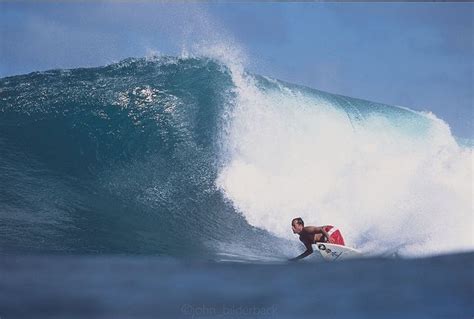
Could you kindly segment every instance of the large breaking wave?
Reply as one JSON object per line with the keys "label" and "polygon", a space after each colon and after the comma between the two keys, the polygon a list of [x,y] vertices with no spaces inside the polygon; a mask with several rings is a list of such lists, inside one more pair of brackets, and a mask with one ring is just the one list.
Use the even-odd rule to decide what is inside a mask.
{"label": "large breaking wave", "polygon": [[472,148],[459,146],[446,123],[433,115],[323,92],[244,72],[239,65],[204,57],[157,57],[149,59],[129,59],[104,67],[40,72],[0,79],[0,175],[2,187],[0,193],[1,249],[5,252],[136,253],[213,258],[261,259],[280,258],[297,253],[289,225],[291,218],[301,215],[308,224],[335,224],[340,228],[350,245],[375,254],[396,253],[413,256],[472,249]]}

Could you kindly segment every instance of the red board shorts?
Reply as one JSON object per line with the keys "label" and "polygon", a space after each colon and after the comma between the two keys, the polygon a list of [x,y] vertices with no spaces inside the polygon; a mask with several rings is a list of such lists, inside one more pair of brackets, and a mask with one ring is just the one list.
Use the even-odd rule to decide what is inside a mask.
{"label": "red board shorts", "polygon": [[330,240],[331,243],[341,245],[345,245],[344,240],[340,231],[336,228],[334,226],[328,225],[329,226],[325,226],[324,229],[327,233],[328,232]]}

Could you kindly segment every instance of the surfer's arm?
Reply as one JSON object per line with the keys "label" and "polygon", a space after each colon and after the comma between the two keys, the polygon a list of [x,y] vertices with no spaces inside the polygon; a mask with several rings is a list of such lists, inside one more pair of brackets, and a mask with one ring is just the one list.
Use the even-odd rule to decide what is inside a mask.
{"label": "surfer's arm", "polygon": [[306,249],[307,250],[298,256],[290,259],[288,260],[290,261],[295,261],[303,258],[313,253],[313,249],[311,243],[305,243]]}
{"label": "surfer's arm", "polygon": [[324,227],[320,227],[320,230],[322,234],[326,237],[327,242],[330,242],[330,236],[326,230],[325,231]]}
{"label": "surfer's arm", "polygon": [[[330,242],[329,236],[330,236],[328,232],[324,229],[326,227],[324,226],[320,227],[313,227],[314,230],[313,231],[318,234],[323,234],[326,239],[326,242]],[[320,241],[322,241],[321,239]]]}

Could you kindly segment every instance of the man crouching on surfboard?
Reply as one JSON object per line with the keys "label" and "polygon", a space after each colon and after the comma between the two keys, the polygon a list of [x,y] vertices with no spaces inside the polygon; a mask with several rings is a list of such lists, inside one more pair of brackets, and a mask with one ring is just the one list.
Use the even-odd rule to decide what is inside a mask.
{"label": "man crouching on surfboard", "polygon": [[290,261],[295,261],[303,258],[313,253],[312,244],[320,242],[333,243],[333,244],[344,245],[344,240],[339,230],[333,226],[329,225],[317,227],[318,226],[304,226],[304,221],[299,217],[293,219],[291,223],[293,232],[295,234],[299,234],[300,241],[302,241],[306,248],[306,251],[294,258],[290,259]]}

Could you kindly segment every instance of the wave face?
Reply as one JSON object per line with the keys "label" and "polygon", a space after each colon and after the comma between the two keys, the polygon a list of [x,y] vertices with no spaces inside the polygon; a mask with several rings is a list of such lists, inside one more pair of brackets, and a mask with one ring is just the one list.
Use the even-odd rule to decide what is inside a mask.
{"label": "wave face", "polygon": [[128,59],[106,67],[40,72],[0,79],[0,164],[2,188],[0,192],[1,248],[4,252],[136,253],[227,259],[263,259],[280,258],[297,253],[289,224],[293,217],[302,216],[308,224],[335,224],[341,229],[349,244],[373,253],[396,253],[418,255],[472,249],[472,148],[460,147],[444,122],[433,115],[322,92],[243,72],[240,67],[208,58],[184,58],[160,57],[149,59]]}

